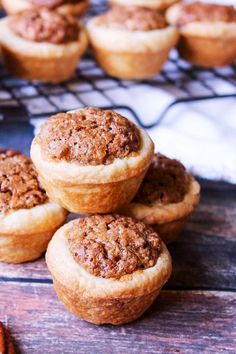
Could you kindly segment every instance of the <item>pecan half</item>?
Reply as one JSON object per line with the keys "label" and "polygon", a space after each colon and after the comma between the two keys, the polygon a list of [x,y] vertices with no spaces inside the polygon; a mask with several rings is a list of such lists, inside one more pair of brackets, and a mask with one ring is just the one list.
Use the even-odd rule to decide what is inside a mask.
{"label": "pecan half", "polygon": [[11,337],[8,331],[4,326],[2,322],[0,322],[0,354],[16,354]]}

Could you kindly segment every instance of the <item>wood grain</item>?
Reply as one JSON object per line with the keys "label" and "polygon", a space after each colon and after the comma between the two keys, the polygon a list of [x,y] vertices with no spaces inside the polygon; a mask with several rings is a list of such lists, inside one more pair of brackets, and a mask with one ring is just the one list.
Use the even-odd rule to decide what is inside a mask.
{"label": "wood grain", "polygon": [[51,278],[46,266],[46,265],[44,257],[43,255],[40,259],[33,262],[29,262],[19,265],[0,263],[0,281],[4,281],[6,279],[8,280],[17,282],[22,280],[22,281],[26,280],[27,282],[34,279],[35,281],[40,280],[50,280]]}
{"label": "wood grain", "polygon": [[210,189],[206,190],[202,187],[202,192],[201,201],[195,213],[193,214],[191,219],[186,228],[189,232],[195,232],[202,233],[208,235],[215,235],[236,240],[236,188],[228,191],[215,189]]}
{"label": "wood grain", "polygon": [[16,342],[23,353],[98,353],[173,353],[177,352],[184,353],[236,353],[236,329],[235,325],[236,311],[236,294],[229,292],[212,292],[190,291],[183,292],[173,291],[164,291],[152,307],[142,318],[131,324],[119,327],[105,326],[95,326],[82,321],[66,311],[58,301],[51,285],[27,284],[0,284],[0,293],[5,295],[0,297],[0,320],[4,321],[11,330]]}

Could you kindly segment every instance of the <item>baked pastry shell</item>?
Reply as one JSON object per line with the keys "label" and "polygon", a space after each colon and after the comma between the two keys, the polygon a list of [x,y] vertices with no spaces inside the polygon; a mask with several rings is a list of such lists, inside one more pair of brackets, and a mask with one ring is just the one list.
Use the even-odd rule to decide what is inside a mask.
{"label": "baked pastry shell", "polygon": [[38,172],[41,181],[50,198],[68,210],[75,213],[82,214],[107,213],[114,211],[130,201],[134,197],[149,166],[154,152],[154,145],[147,133],[140,129],[141,148],[136,156],[127,157],[123,159],[116,159],[109,165],[99,165],[95,166],[89,165],[83,166],[78,164],[77,162],[55,161],[44,156],[41,150],[40,144],[37,139],[37,137],[33,140],[31,148],[31,157]]}
{"label": "baked pastry shell", "polygon": [[[2,5],[7,13],[11,15],[18,13],[25,10],[31,9],[34,6],[29,1],[25,0],[2,0]],[[68,4],[60,6],[57,9],[58,12],[65,14],[70,14],[78,17],[82,16],[85,11],[89,6],[89,1],[85,0],[83,1],[82,1],[77,4]]]}
{"label": "baked pastry shell", "polygon": [[173,203],[165,205],[161,205],[157,203],[153,203],[149,205],[138,203],[131,203],[122,207],[119,211],[119,213],[125,215],[133,217],[143,222],[152,226],[158,233],[161,237],[163,241],[167,244],[176,240],[182,231],[188,219],[199,202],[200,196],[200,186],[198,182],[192,177],[191,178],[189,189],[184,198],[181,202],[177,203]]}
{"label": "baked pastry shell", "polygon": [[64,303],[65,307],[76,315],[87,321],[97,324],[110,324],[117,325],[133,321],[142,315],[153,302],[168,279],[172,270],[171,258],[163,242],[161,248],[161,253],[155,266],[149,269],[136,271],[132,274],[124,276],[119,280],[96,277],[88,272],[74,260],[70,252],[68,242],[65,235],[66,230],[70,227],[69,223],[57,231],[50,243],[46,255],[46,260],[48,268],[52,275],[55,289],[60,300]]}
{"label": "baked pastry shell", "polygon": [[170,51],[177,43],[179,37],[177,29],[171,26],[164,29],[161,29],[149,31],[133,31],[114,29],[101,25],[97,25],[97,17],[88,22],[87,28],[90,41],[96,58],[101,67],[110,75],[123,79],[142,79],[151,77],[160,71],[164,63],[167,59]]}
{"label": "baked pastry shell", "polygon": [[137,6],[150,8],[161,11],[166,9],[170,6],[180,1],[178,0],[128,0],[130,1],[124,0],[109,0],[109,1],[111,5],[128,6]]}
{"label": "baked pastry shell", "polygon": [[87,47],[88,42],[85,30],[82,27],[79,35],[78,40],[73,42],[59,45],[43,42],[42,43],[29,41],[16,35],[11,29],[9,25],[9,18],[6,18],[0,21],[0,42],[2,50],[2,58],[9,72],[18,77],[29,80],[34,80],[47,81],[56,83],[64,81],[70,78],[73,74],[76,68],[78,59],[82,56]]}
{"label": "baked pastry shell", "polygon": [[[180,40],[178,46],[178,50],[181,57],[193,64],[205,67],[219,67],[232,64],[236,58],[236,23],[214,22],[215,23],[205,22],[191,22],[179,28],[180,32]],[[167,20],[171,25],[175,25],[181,9],[181,4],[176,4],[168,9],[166,15]]]}
{"label": "baked pastry shell", "polygon": [[36,259],[46,250],[48,243],[55,232],[64,222],[68,213],[58,205],[50,201],[48,202],[34,207],[30,209],[22,209],[2,215],[0,213],[0,262],[15,263],[20,263]]}

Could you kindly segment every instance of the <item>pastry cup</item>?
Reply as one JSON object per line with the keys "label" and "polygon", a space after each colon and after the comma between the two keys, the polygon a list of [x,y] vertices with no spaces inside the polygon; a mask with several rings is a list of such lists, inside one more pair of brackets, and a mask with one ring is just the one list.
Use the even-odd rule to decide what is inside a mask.
{"label": "pastry cup", "polygon": [[178,30],[175,28],[170,26],[164,29],[160,29],[148,31],[132,31],[108,28],[108,27],[97,24],[97,17],[88,22],[87,28],[90,41],[99,65],[110,75],[123,79],[143,79],[151,77],[160,71],[164,63],[167,59],[170,51],[176,44],[178,40]]}
{"label": "pastry cup", "polygon": [[199,202],[200,196],[200,186],[198,182],[191,176],[191,180],[188,192],[182,201],[178,203],[173,203],[165,205],[161,205],[158,203],[153,203],[149,205],[138,203],[133,202],[121,208],[120,213],[121,214],[133,217],[138,220],[142,221],[147,224],[151,225],[154,229],[160,236],[165,243],[167,244],[176,240],[182,231],[189,217]]}
{"label": "pastry cup", "polygon": [[64,81],[70,78],[73,74],[76,68],[78,59],[82,56],[87,47],[87,36],[85,30],[81,28],[78,40],[73,42],[59,45],[43,42],[42,43],[29,41],[16,35],[11,29],[9,25],[9,17],[0,21],[0,42],[2,50],[2,54],[3,60],[9,72],[18,77],[29,80],[34,80],[47,81],[56,83]]}
{"label": "pastry cup", "polygon": [[114,5],[125,6],[137,6],[155,9],[161,11],[166,9],[170,6],[180,1],[178,0],[128,0],[130,1],[124,0],[109,0],[110,4]]}
{"label": "pastry cup", "polygon": [[37,259],[46,250],[48,243],[55,232],[64,222],[68,213],[58,205],[50,201],[48,202],[34,207],[30,209],[22,209],[11,212],[5,215],[0,215],[0,262],[15,263],[20,263]]}
{"label": "pastry cup", "polygon": [[76,262],[70,252],[68,242],[65,236],[65,232],[70,225],[70,222],[58,230],[51,241],[47,250],[46,257],[47,266],[52,275],[55,289],[58,296],[68,310],[85,320],[97,324],[110,324],[117,325],[133,321],[142,315],[157,297],[161,289],[168,279],[172,271],[171,258],[167,249],[162,242],[161,253],[154,267],[143,270],[138,270],[132,274],[126,275],[118,280],[101,278],[92,275]]}
{"label": "pastry cup", "polygon": [[[236,58],[236,23],[214,22],[215,23],[206,22],[192,22],[180,27],[180,39],[178,49],[181,57],[193,64],[208,68],[213,67],[219,67],[232,64]],[[166,16],[167,20],[170,24],[175,25],[181,10],[181,5],[177,4],[167,10]]]}
{"label": "pastry cup", "polygon": [[153,143],[147,133],[139,129],[140,132],[141,146],[140,150],[136,156],[132,156],[121,159],[116,159],[109,165],[99,165],[95,166],[89,165],[81,165],[77,162],[55,161],[47,157],[43,156],[37,137],[33,140],[31,148],[31,157],[39,175],[41,182],[51,199],[55,201],[69,211],[80,214],[108,213],[116,210],[124,204],[128,203],[134,197],[149,166],[153,156],[154,148]]}
{"label": "pastry cup", "polygon": [[[29,2],[31,1],[25,0],[2,0],[2,5],[7,13],[11,15],[14,14],[18,13],[22,11],[27,10],[33,7],[32,3]],[[85,1],[81,1],[77,4],[68,4],[57,7],[57,11],[64,14],[70,14],[78,17],[82,16],[85,11],[89,6],[89,1],[87,0],[83,0]]]}

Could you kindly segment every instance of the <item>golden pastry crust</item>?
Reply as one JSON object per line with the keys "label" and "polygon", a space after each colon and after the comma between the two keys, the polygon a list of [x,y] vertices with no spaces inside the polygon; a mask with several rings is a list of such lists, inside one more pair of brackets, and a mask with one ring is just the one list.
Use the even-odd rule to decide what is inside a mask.
{"label": "golden pastry crust", "polygon": [[147,133],[137,128],[140,133],[140,138],[141,146],[136,156],[129,156],[123,159],[115,159],[110,165],[81,165],[75,161],[69,162],[61,160],[57,161],[43,156],[41,148],[36,136],[32,143],[31,150],[31,157],[38,172],[42,183],[50,198],[58,203],[69,211],[82,214],[105,213],[114,211],[133,198],[152,160],[154,149],[153,143]]}
{"label": "golden pastry crust", "polygon": [[178,31],[176,28],[169,26],[167,28],[148,31],[131,31],[113,28],[109,28],[98,23],[100,17],[96,17],[88,22],[87,28],[90,41],[94,51],[97,61],[108,74],[124,79],[137,79],[148,78],[160,71],[165,61],[167,60],[169,52],[176,44],[178,40]]}
{"label": "golden pastry crust", "polygon": [[179,235],[183,229],[188,218],[191,214],[199,202],[200,196],[200,186],[198,182],[191,176],[189,188],[184,198],[181,202],[177,203],[172,203],[164,205],[161,205],[158,203],[153,202],[152,204],[148,205],[133,202],[123,207],[119,210],[120,214],[130,216],[142,221],[147,224],[152,226],[159,234],[165,243],[173,242]]}
{"label": "golden pastry crust", "polygon": [[124,276],[118,280],[99,278],[89,273],[73,259],[69,249],[69,245],[65,233],[70,226],[70,222],[58,230],[51,241],[47,250],[46,259],[47,265],[52,275],[55,289],[59,298],[69,310],[87,321],[97,324],[103,324],[110,323],[116,325],[132,321],[140,317],[153,302],[168,279],[172,271],[171,258],[164,244],[161,245],[161,252],[154,267],[143,270],[139,270],[131,274]]}
{"label": "golden pastry crust", "polygon": [[161,11],[166,9],[170,6],[180,1],[178,0],[128,0],[130,1],[124,0],[109,0],[110,4],[118,5],[123,6],[137,6],[150,8],[158,10],[162,10]]}
{"label": "golden pastry crust", "polygon": [[82,56],[87,47],[87,36],[85,30],[81,28],[78,39],[78,41],[58,45],[44,42],[40,43],[27,40],[16,35],[10,27],[9,24],[11,17],[0,20],[0,42],[2,49],[3,60],[8,70],[15,76],[30,80],[38,80],[54,82],[55,83],[64,81],[68,79],[72,76],[77,64],[78,59]]}
{"label": "golden pastry crust", "polygon": [[58,205],[50,201],[48,202],[34,207],[30,209],[22,209],[4,214],[0,215],[0,262],[15,263],[20,263],[36,259],[46,250],[49,241],[55,232],[64,222],[68,213]]}
{"label": "golden pastry crust", "polygon": [[[184,25],[179,28],[180,32],[180,39],[178,47],[181,57],[196,65],[207,67],[213,67],[229,65],[233,63],[236,57],[236,23],[224,22],[210,22],[204,21],[202,22],[191,22]],[[174,26],[177,22],[181,8],[181,4],[176,4],[168,9],[166,15],[167,21]]]}
{"label": "golden pastry crust", "polygon": [[[32,3],[26,0],[2,0],[2,5],[7,13],[10,15],[12,15],[22,11],[27,10],[33,8]],[[89,1],[87,0],[83,0],[85,1],[82,1],[77,4],[67,4],[57,7],[57,11],[63,14],[70,14],[78,17],[82,16],[89,6]]]}

